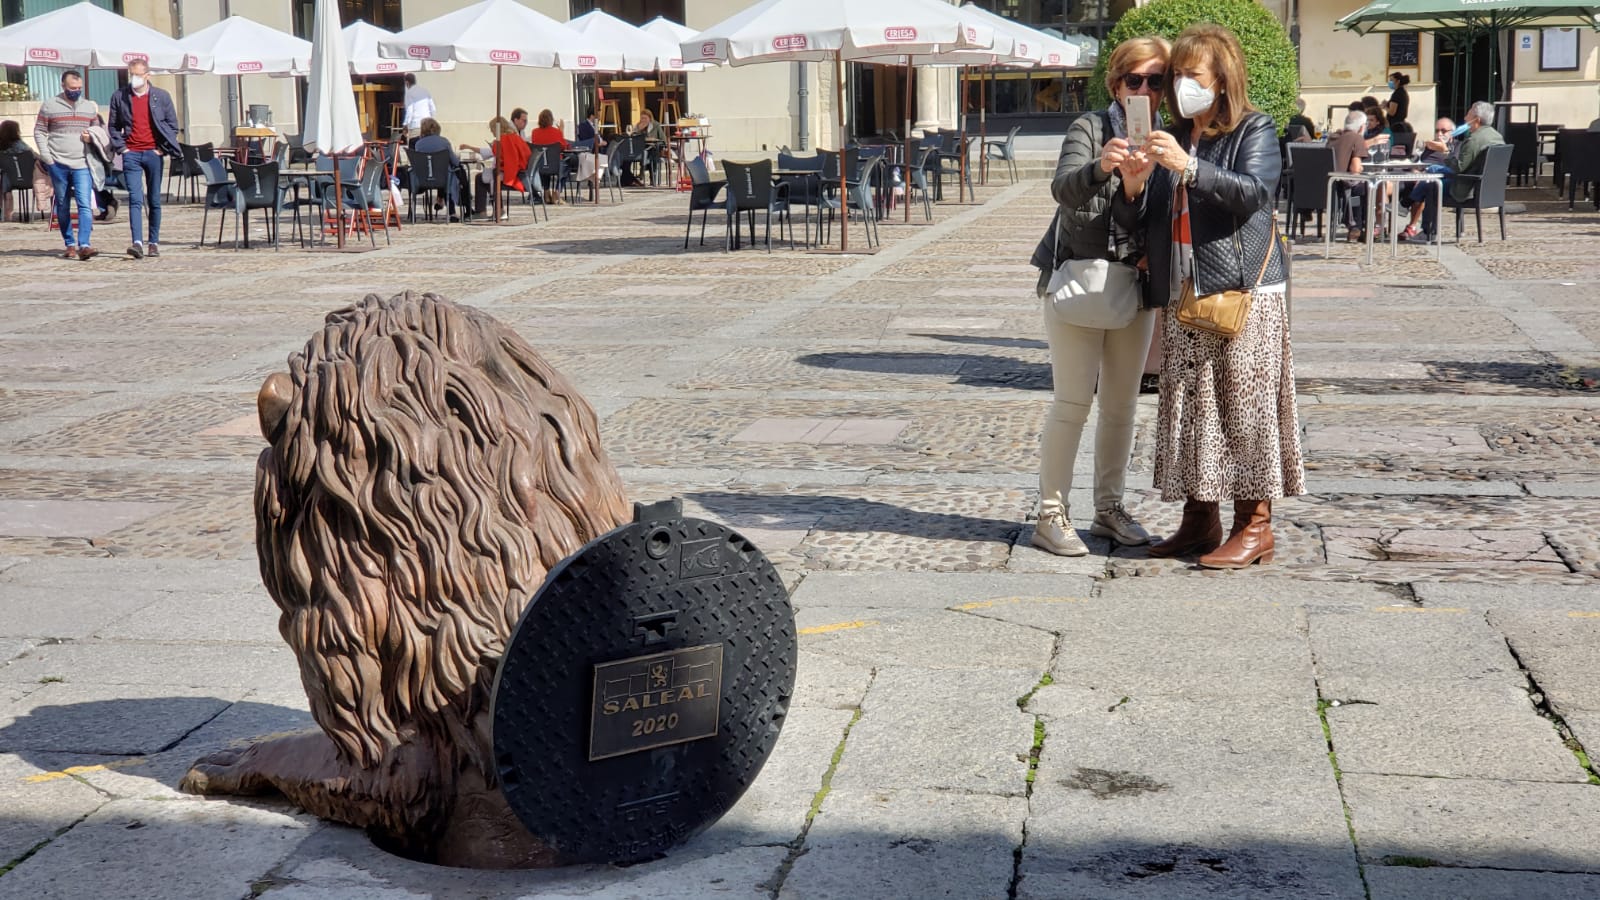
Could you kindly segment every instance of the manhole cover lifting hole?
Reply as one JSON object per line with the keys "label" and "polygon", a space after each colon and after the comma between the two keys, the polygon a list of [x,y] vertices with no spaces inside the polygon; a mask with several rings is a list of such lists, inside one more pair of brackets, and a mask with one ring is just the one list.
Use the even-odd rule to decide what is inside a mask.
{"label": "manhole cover lifting hole", "polygon": [[507,645],[493,694],[494,744],[504,798],[526,827],[572,862],[628,862],[651,858],[709,826],[728,811],[753,781],[775,745],[793,688],[797,656],[793,615],[782,580],[766,556],[741,536],[720,524],[682,517],[679,501],[636,506],[635,521],[598,538],[556,567],[525,610]]}

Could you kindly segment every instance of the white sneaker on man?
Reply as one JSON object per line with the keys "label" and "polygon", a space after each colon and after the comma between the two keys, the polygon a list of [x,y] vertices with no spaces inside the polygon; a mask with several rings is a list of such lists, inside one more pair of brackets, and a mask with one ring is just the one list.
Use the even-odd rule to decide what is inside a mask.
{"label": "white sneaker on man", "polygon": [[1072,557],[1085,556],[1089,551],[1063,512],[1045,512],[1040,514],[1031,541],[1032,545],[1053,554]]}

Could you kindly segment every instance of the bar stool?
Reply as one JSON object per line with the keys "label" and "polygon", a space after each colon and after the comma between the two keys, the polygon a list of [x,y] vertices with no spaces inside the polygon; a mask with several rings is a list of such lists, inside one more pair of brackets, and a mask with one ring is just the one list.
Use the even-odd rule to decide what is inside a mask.
{"label": "bar stool", "polygon": [[603,130],[608,127],[621,131],[622,127],[618,102],[609,99],[601,101],[599,128]]}
{"label": "bar stool", "polygon": [[658,121],[665,126],[675,126],[678,122],[682,115],[679,103],[674,99],[664,97],[660,102]]}

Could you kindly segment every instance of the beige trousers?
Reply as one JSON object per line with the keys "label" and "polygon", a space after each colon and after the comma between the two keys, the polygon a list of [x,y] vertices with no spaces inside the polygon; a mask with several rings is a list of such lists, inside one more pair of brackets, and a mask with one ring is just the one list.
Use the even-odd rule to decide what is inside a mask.
{"label": "beige trousers", "polygon": [[1060,512],[1066,514],[1075,460],[1092,401],[1098,393],[1099,407],[1095,440],[1094,504],[1097,511],[1121,500],[1132,447],[1139,387],[1155,320],[1152,310],[1141,310],[1130,325],[1114,330],[1084,328],[1059,321],[1048,302],[1042,304],[1051,359],[1054,395],[1042,428],[1040,480],[1040,513]]}

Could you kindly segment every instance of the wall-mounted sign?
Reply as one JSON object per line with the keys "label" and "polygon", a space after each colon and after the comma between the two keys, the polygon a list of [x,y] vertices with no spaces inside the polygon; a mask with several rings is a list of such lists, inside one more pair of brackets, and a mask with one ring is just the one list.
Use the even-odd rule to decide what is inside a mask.
{"label": "wall-mounted sign", "polygon": [[1414,31],[1388,33],[1388,68],[1419,68],[1419,32]]}

